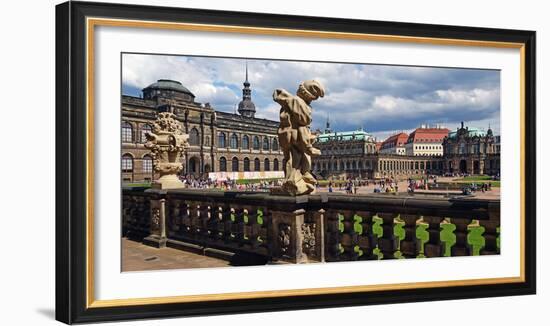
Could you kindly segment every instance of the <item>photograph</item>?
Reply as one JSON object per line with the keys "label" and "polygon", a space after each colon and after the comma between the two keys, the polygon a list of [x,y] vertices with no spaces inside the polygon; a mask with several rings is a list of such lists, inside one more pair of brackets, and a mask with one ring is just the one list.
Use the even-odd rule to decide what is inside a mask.
{"label": "photograph", "polygon": [[121,217],[121,272],[160,270],[292,264],[395,259],[411,259],[500,254],[500,187],[501,71],[497,69],[307,61],[255,58],[219,57],[121,52],[121,111],[120,166],[122,206]]}

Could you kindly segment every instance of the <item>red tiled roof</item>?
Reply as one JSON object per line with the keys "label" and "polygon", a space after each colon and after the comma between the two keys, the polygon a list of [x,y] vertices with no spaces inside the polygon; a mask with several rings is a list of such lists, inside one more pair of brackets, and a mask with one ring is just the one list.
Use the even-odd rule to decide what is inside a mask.
{"label": "red tiled roof", "polygon": [[392,147],[403,146],[407,142],[408,136],[406,133],[401,132],[401,133],[396,134],[389,137],[381,144],[381,148],[387,148]]}
{"label": "red tiled roof", "polygon": [[436,142],[438,143],[442,142],[444,138],[448,135],[449,130],[446,128],[418,128],[410,134],[407,140],[407,143],[432,143]]}
{"label": "red tiled roof", "polygon": [[382,143],[383,142],[376,142],[375,146],[376,144],[376,151],[379,151],[381,147]]}

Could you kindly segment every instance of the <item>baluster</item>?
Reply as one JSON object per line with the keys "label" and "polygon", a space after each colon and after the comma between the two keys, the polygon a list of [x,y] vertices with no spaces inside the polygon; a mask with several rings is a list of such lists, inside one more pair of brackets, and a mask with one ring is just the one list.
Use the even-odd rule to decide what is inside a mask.
{"label": "baluster", "polygon": [[380,248],[379,240],[383,237],[384,230],[382,226],[384,222],[382,218],[377,215],[375,215],[372,219],[372,227],[373,237],[375,245],[373,249],[373,254],[377,260],[381,260],[384,256]]}
{"label": "baluster", "polygon": [[340,257],[340,242],[341,232],[339,227],[340,221],[340,217],[337,211],[331,209],[326,212],[326,219],[327,223],[326,242],[326,250],[325,255],[327,261],[339,261]]}
{"label": "baluster", "polygon": [[416,222],[419,216],[413,215],[401,214],[400,217],[405,223],[404,227],[404,237],[401,241],[399,247],[401,254],[406,258],[414,258],[418,255],[416,233]]}
{"label": "baluster", "polygon": [[248,217],[247,222],[245,226],[245,237],[250,246],[252,250],[256,250],[259,245],[261,244],[258,239],[261,227],[258,223],[258,211],[257,207],[249,207],[246,212]]}
{"label": "baluster", "polygon": [[183,236],[187,235],[191,233],[191,221],[190,208],[188,203],[182,200],[181,202],[180,200],[180,218],[179,216],[180,225],[178,233],[178,235]]}
{"label": "baluster", "polygon": [[260,225],[259,234],[259,241],[260,245],[259,252],[268,256],[273,256],[273,244],[275,240],[272,238],[272,234],[271,225],[272,227],[271,218],[271,214],[267,207],[262,207],[258,214],[258,224]]}
{"label": "baluster", "polygon": [[343,249],[342,257],[345,260],[357,260],[358,256],[357,252],[354,250],[357,243],[357,234],[354,229],[354,217],[355,213],[353,211],[345,210],[340,213],[342,218],[343,230],[340,240],[340,244]]}
{"label": "baluster", "polygon": [[373,255],[373,250],[375,247],[376,241],[374,240],[374,236],[372,228],[372,213],[365,211],[361,211],[356,214],[361,217],[360,226],[361,224],[362,233],[358,237],[358,245],[363,254],[358,259],[363,260],[376,259]]}
{"label": "baluster", "polygon": [[394,228],[394,214],[390,213],[378,213],[377,216],[383,220],[383,224],[381,226],[383,231],[381,236],[378,240],[378,245],[380,250],[383,255],[383,259],[394,259],[394,253],[396,250],[396,241],[393,228]]}
{"label": "baluster", "polygon": [[468,226],[471,221],[470,219],[458,218],[454,218],[450,221],[456,226],[455,233],[456,241],[454,245],[451,249],[451,256],[467,256],[471,254],[471,251],[467,241]]}
{"label": "baluster", "polygon": [[476,220],[472,220],[472,222],[468,226],[468,230],[467,241],[471,249],[472,255],[476,256],[480,254],[481,250],[485,245],[485,240],[482,234],[485,232],[485,228],[478,223],[480,222]]}
{"label": "baluster", "polygon": [[416,229],[415,234],[418,241],[418,246],[417,244],[418,252],[417,258],[424,258],[426,257],[425,252],[425,243],[428,242],[429,238],[429,234],[427,230],[429,226],[423,219],[423,217],[422,217],[416,221]]}
{"label": "baluster", "polygon": [[203,242],[207,242],[209,235],[208,224],[210,217],[210,208],[211,208],[208,204],[204,203],[201,203],[198,207],[198,230],[197,228],[198,233],[197,235]]}
{"label": "baluster", "polygon": [[197,240],[200,238],[199,236],[201,224],[200,217],[200,206],[197,202],[193,202],[189,204],[190,210],[190,215],[191,223],[190,230],[191,236],[193,240]]}
{"label": "baluster", "polygon": [[233,209],[234,221],[232,226],[232,232],[234,236],[234,239],[241,247],[244,243],[244,234],[245,216],[244,209],[238,206]]}
{"label": "baluster", "polygon": [[395,237],[396,241],[396,250],[394,254],[394,258],[400,259],[404,259],[405,258],[402,253],[401,248],[401,243],[402,241],[405,237],[405,230],[404,228],[405,224],[404,220],[401,219],[399,215],[394,219],[393,223],[394,223],[393,233]]}
{"label": "baluster", "polygon": [[208,224],[209,237],[213,243],[217,243],[221,239],[223,234],[222,211],[220,206],[214,203],[210,204],[211,210],[211,215]]}
{"label": "baluster", "polygon": [[444,251],[443,256],[450,257],[452,253],[452,248],[456,242],[456,235],[453,233],[456,229],[456,225],[450,223],[449,219],[447,218],[441,222],[441,227],[440,238],[444,246]]}
{"label": "baluster", "polygon": [[179,231],[180,226],[179,222],[180,218],[180,202],[179,200],[171,199],[169,201],[167,216],[170,216],[167,220],[167,234],[170,238],[171,237]]}
{"label": "baluster", "polygon": [[481,255],[493,255],[498,254],[500,250],[497,244],[497,239],[499,235],[497,229],[500,223],[498,220],[483,220],[479,222],[482,227],[484,227],[485,231],[483,237],[485,240],[485,246],[480,252]]}
{"label": "baluster", "polygon": [[428,227],[427,232],[429,233],[429,237],[428,241],[424,246],[424,253],[427,258],[433,257],[438,257],[442,256],[443,252],[443,245],[440,239],[440,230],[441,226],[440,225],[442,218],[435,216],[424,216],[424,221],[428,223]]}
{"label": "baluster", "polygon": [[224,243],[231,243],[233,240],[232,228],[233,222],[233,209],[229,206],[227,204],[222,207],[222,217],[223,231],[223,235]]}

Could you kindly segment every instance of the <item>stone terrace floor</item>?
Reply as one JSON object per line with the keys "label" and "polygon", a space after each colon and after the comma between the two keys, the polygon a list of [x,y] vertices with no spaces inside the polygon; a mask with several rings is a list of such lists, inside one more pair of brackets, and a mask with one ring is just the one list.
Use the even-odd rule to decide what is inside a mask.
{"label": "stone terrace floor", "polygon": [[185,251],[166,247],[160,249],[147,246],[141,243],[122,238],[122,272],[136,271],[159,270],[196,268],[229,267],[230,263],[228,261]]}

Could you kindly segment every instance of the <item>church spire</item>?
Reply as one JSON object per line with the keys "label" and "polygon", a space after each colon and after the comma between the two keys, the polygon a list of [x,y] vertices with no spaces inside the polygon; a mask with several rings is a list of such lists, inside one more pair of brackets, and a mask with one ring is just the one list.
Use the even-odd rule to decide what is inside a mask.
{"label": "church spire", "polygon": [[242,90],[243,94],[242,101],[238,105],[238,111],[240,115],[246,117],[250,118],[254,118],[255,113],[256,111],[254,103],[252,102],[251,95],[250,83],[248,80],[248,63],[246,60],[245,67],[245,80],[243,84],[243,88]]}
{"label": "church spire", "polygon": [[330,127],[330,117],[328,113],[327,112],[327,117],[325,130],[324,133],[332,133],[332,131]]}

